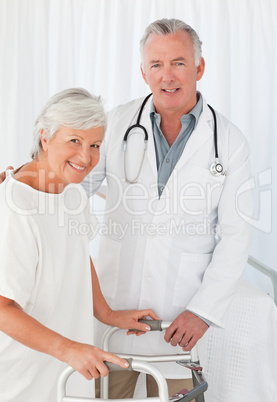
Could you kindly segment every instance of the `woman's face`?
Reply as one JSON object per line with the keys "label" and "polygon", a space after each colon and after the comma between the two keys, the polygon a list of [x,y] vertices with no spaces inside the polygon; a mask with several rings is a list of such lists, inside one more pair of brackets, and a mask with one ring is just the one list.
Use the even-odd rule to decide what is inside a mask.
{"label": "woman's face", "polygon": [[48,140],[44,138],[45,131],[43,129],[41,133],[41,139],[43,151],[43,156],[44,165],[48,173],[49,182],[59,186],[59,192],[63,190],[64,187],[70,183],[81,183],[85,177],[98,163],[100,155],[100,146],[103,140],[104,132],[103,127],[93,128],[86,130],[74,129],[63,126],[61,126],[52,139]]}

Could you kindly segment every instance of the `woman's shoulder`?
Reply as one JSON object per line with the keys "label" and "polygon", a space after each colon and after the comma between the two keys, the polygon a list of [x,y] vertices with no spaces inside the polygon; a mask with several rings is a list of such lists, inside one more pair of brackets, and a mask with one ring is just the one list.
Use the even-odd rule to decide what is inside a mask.
{"label": "woman's shoulder", "polygon": [[34,212],[34,208],[37,208],[37,203],[38,201],[35,196],[33,189],[29,186],[19,181],[14,179],[12,175],[8,175],[5,181],[0,184],[0,212],[2,217],[13,214],[21,216],[29,215]]}

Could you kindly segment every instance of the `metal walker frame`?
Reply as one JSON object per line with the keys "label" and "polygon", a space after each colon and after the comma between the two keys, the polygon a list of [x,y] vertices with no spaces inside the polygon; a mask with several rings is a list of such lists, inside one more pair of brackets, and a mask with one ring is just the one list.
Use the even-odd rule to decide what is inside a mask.
{"label": "metal walker frame", "polygon": [[[137,371],[151,375],[157,383],[159,393],[158,397],[147,398],[154,402],[169,402],[167,383],[164,377],[158,368],[154,367],[151,363],[168,362],[175,362],[192,370],[192,376],[194,388],[186,394],[179,394],[170,398],[170,402],[188,402],[194,399],[197,402],[204,402],[204,393],[207,389],[208,385],[202,373],[202,367],[199,366],[199,361],[196,346],[189,352],[185,352],[181,354],[169,355],[133,355],[119,354],[117,355],[125,359],[129,362],[129,367],[125,369],[110,363],[106,363],[109,370],[118,371],[122,370]],[[58,381],[58,385],[57,402],[95,402],[95,398],[73,397],[66,395],[66,383],[70,376],[75,370],[68,366],[61,374]],[[109,376],[100,378],[100,397],[96,401],[103,402],[108,400],[108,392]],[[110,339],[114,333],[121,329],[112,327],[107,329],[103,337],[102,344],[103,351],[109,351],[109,345]],[[150,326],[152,331],[161,331],[167,328],[171,322],[146,320],[146,324]],[[145,402],[145,398],[135,398],[136,402]],[[118,399],[123,402],[133,402],[133,399]]]}

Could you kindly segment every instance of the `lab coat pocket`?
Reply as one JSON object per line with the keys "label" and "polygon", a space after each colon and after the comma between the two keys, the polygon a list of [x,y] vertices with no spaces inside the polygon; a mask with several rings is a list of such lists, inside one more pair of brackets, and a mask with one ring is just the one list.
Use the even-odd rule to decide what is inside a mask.
{"label": "lab coat pocket", "polygon": [[202,281],[204,273],[212,258],[212,253],[204,254],[182,253],[181,255],[180,262],[173,295],[173,306],[178,307],[186,308],[192,298],[201,286]]}
{"label": "lab coat pocket", "polygon": [[119,269],[120,251],[121,247],[120,243],[107,237],[101,241],[100,245],[99,252],[96,264],[97,271],[99,278],[101,289],[106,300],[113,300],[116,294],[118,283]]}

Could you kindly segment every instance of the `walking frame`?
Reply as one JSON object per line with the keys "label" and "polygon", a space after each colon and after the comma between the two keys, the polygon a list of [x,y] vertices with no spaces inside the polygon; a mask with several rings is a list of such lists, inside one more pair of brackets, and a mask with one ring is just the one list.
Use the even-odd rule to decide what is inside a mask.
{"label": "walking frame", "polygon": [[[137,355],[117,354],[128,361],[129,367],[124,369],[114,364],[105,362],[110,371],[137,371],[151,375],[157,383],[159,393],[158,397],[147,398],[154,402],[188,402],[194,399],[197,402],[204,402],[204,393],[207,389],[208,385],[202,373],[202,368],[199,364],[199,360],[196,346],[189,352],[185,352],[181,354],[171,355]],[[184,390],[169,398],[167,382],[159,369],[151,364],[160,362],[175,362],[184,367],[191,369],[194,388],[190,391]],[[66,383],[70,376],[75,370],[69,366],[61,373],[58,382],[57,402],[95,402],[96,400],[92,398],[76,397],[71,397],[66,395]],[[100,399],[97,398],[97,401],[102,402],[107,401],[109,397],[108,384],[109,386],[109,376],[101,377],[100,386]],[[109,342],[112,335],[121,329],[116,327],[112,327],[107,329],[103,337],[102,344],[103,351],[109,351]],[[164,331],[170,324],[170,322],[162,321],[146,320],[145,323],[150,326],[152,331]],[[145,398],[135,398],[136,402],[145,402]],[[119,399],[120,401],[133,402],[133,399]]]}

